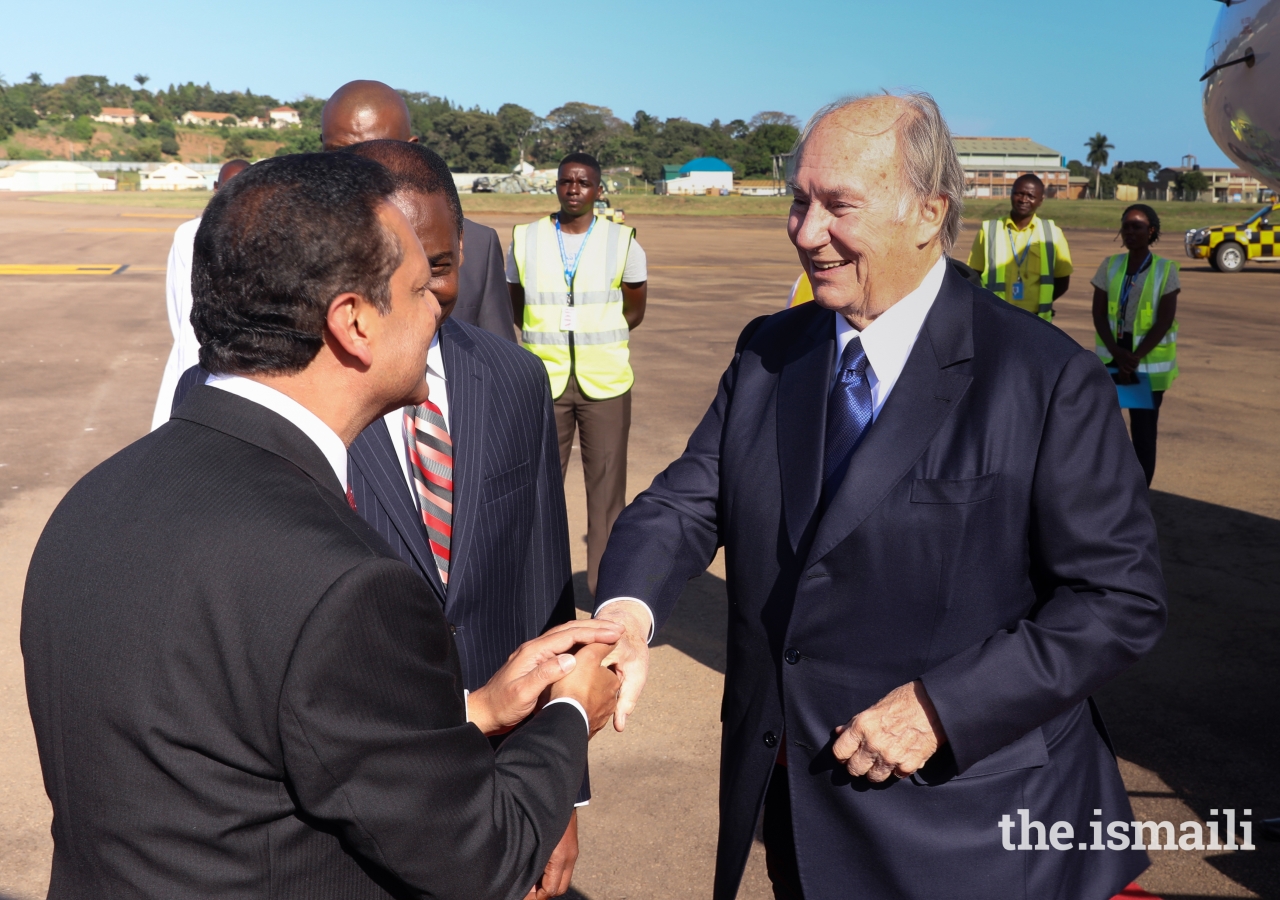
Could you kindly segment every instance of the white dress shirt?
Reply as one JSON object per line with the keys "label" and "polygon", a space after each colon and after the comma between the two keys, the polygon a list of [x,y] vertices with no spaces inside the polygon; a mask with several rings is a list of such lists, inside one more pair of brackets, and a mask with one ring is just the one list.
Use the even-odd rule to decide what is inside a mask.
{"label": "white dress shirt", "polygon": [[155,430],[169,420],[174,392],[182,373],[198,362],[199,345],[190,321],[193,302],[191,287],[191,276],[194,239],[201,220],[197,218],[182,224],[176,229],[167,264],[166,289],[166,305],[173,343],[164,371],[150,430]]}
{"label": "white dress shirt", "polygon": [[[430,346],[427,358],[426,380],[429,388],[429,399],[440,411],[452,440],[453,430],[451,424],[445,369],[437,331]],[[411,494],[417,503],[418,494],[404,438],[404,417],[406,410],[412,411],[411,406],[389,412],[384,418],[398,459]]]}
{"label": "white dress shirt", "polygon": [[[281,392],[251,379],[233,375],[215,375],[206,380],[206,385],[220,389],[256,403],[278,414],[299,428],[320,450],[331,466],[343,489],[347,489],[347,447],[336,433],[318,417],[304,406]],[[590,726],[586,711],[578,701],[572,698],[558,698],[546,704],[566,703],[578,710],[589,730]],[[438,363],[440,358],[437,343],[433,342],[432,348]],[[468,692],[464,691],[464,704],[466,704]],[[394,437],[399,429],[392,429]],[[403,437],[399,444],[403,450]],[[442,366],[439,373],[443,379]]]}
{"label": "white dress shirt", "polygon": [[[916,289],[897,302],[859,333],[842,315],[835,316],[836,356],[837,364],[848,344],[855,336],[859,336],[868,359],[867,374],[872,392],[874,422],[901,374],[926,317],[937,297],[946,273],[948,259],[944,256],[930,270]],[[653,637],[655,621],[651,608],[643,601],[632,597],[615,597],[600,605],[597,612],[612,603],[626,600],[641,604],[649,618],[649,641]],[[839,374],[837,370],[832,376],[831,387]]]}
{"label": "white dress shirt", "polygon": [[344,492],[348,488],[347,471],[347,448],[339,436],[315,414],[292,398],[264,384],[245,377],[234,375],[211,375],[205,384],[231,393],[258,404],[278,414],[301,430],[317,447],[328,461]]}

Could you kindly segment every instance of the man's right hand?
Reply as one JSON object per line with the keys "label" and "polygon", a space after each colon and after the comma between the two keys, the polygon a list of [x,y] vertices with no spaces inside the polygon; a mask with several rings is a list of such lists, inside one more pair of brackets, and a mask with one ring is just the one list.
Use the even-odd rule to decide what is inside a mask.
{"label": "man's right hand", "polygon": [[624,730],[627,718],[636,706],[646,683],[649,656],[648,639],[652,620],[642,604],[629,600],[619,600],[611,603],[599,610],[596,621],[618,623],[625,631],[604,662],[616,669],[623,679],[617,710],[614,716],[614,727],[619,733]]}
{"label": "man's right hand", "polygon": [[576,654],[577,663],[571,672],[551,687],[551,699],[570,698],[580,703],[588,716],[590,736],[594,737],[608,722],[617,709],[621,677],[612,669],[602,664],[614,646],[606,643],[594,643],[583,647]]}
{"label": "man's right hand", "polygon": [[[487,735],[501,734],[511,730],[533,712],[541,695],[547,687],[560,681],[586,662],[592,670],[599,668],[599,663],[621,636],[623,628],[615,623],[602,620],[581,620],[565,623],[552,629],[540,637],[523,644],[513,652],[504,665],[483,687],[469,694],[467,702],[468,720]],[[598,648],[598,655],[587,657],[580,650],[577,659],[567,651],[578,645]],[[566,694],[580,701],[591,716],[591,707],[576,694]],[[615,682],[617,675],[604,669]]]}

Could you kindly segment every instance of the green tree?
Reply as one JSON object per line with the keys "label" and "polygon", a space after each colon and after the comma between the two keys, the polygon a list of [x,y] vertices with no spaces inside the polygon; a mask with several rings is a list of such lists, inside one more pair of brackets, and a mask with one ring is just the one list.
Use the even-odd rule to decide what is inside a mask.
{"label": "green tree", "polygon": [[1209,178],[1200,169],[1194,169],[1180,174],[1177,179],[1177,186],[1183,192],[1184,200],[1189,192],[1191,200],[1197,199],[1200,193],[1209,189],[1211,185]]}
{"label": "green tree", "polygon": [[150,76],[143,74],[135,74],[134,79],[138,84],[140,89],[145,87],[146,83],[150,80]]}
{"label": "green tree", "polygon": [[144,140],[139,142],[132,156],[138,161],[158,162],[162,159],[161,142],[158,140]]}
{"label": "green tree", "polygon": [[243,135],[239,132],[234,132],[224,144],[223,155],[224,159],[245,158],[250,158],[253,152]]}
{"label": "green tree", "polygon": [[501,106],[496,115],[500,137],[507,146],[515,148],[518,159],[507,159],[508,163],[516,162],[524,158],[527,143],[540,122],[533,112],[516,104],[507,103]]}
{"label": "green tree", "polygon": [[63,129],[64,136],[74,141],[86,143],[92,140],[95,132],[95,124],[92,119],[82,114],[66,124]]}
{"label": "green tree", "polygon": [[1109,159],[1109,150],[1115,146],[1108,142],[1107,136],[1098,131],[1094,136],[1088,139],[1085,143],[1088,152],[1086,156],[1087,161],[1093,168],[1096,180],[1095,199],[1101,199],[1101,168],[1106,165]]}
{"label": "green tree", "polygon": [[1151,183],[1153,177],[1163,167],[1156,161],[1120,161],[1114,165],[1111,173],[1118,184],[1137,186]]}

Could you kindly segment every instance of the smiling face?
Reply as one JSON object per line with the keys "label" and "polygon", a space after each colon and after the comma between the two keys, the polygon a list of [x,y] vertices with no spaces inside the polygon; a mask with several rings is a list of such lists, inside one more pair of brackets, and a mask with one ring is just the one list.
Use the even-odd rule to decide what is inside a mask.
{"label": "smiling face", "polygon": [[1011,207],[1014,217],[1020,220],[1027,220],[1036,212],[1043,202],[1044,198],[1044,190],[1042,185],[1037,181],[1027,178],[1015,182],[1011,199]]}
{"label": "smiling face", "polygon": [[458,233],[449,203],[443,194],[425,194],[415,191],[399,191],[392,199],[409,221],[427,257],[431,270],[429,289],[436,298],[441,309],[441,323],[448,317],[456,306],[459,290],[459,270],[463,259],[462,236]]}
{"label": "smiling face", "polygon": [[901,203],[907,192],[897,145],[896,125],[904,110],[900,100],[892,97],[875,97],[842,108],[821,121],[805,143],[791,181],[794,197],[788,220],[788,232],[813,287],[815,303],[847,316],[859,329],[917,287],[941,254],[938,238],[947,202]]}

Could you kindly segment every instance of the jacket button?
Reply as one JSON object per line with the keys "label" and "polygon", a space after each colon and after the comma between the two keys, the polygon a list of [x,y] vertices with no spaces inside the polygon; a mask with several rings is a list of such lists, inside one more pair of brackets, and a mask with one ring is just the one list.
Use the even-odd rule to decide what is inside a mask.
{"label": "jacket button", "polygon": [[773,731],[769,731],[764,734],[763,739],[764,744],[769,748],[773,748],[777,746],[778,742],[777,736]]}
{"label": "jacket button", "polygon": [[449,624],[449,631],[451,635],[456,635],[456,626],[452,624]]}
{"label": "jacket button", "polygon": [[793,648],[786,650],[784,657],[785,661],[789,664],[794,665],[800,661],[801,655],[797,649]]}

